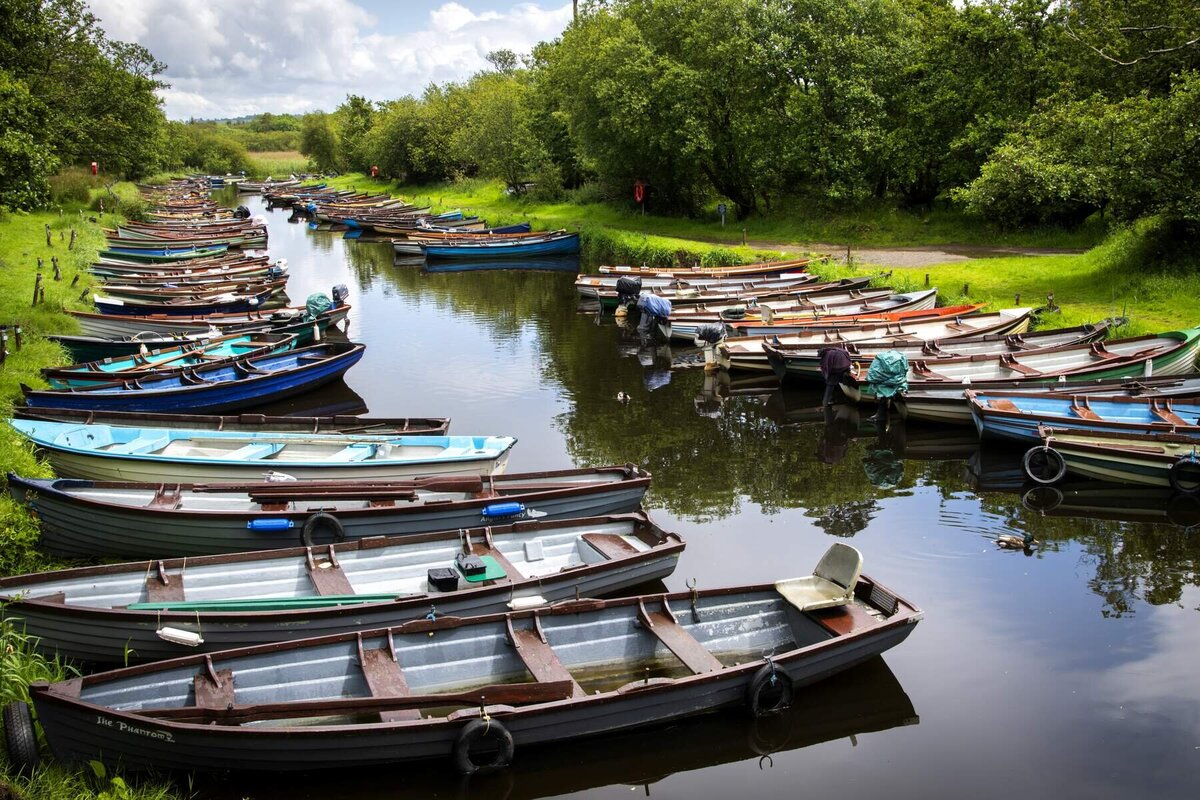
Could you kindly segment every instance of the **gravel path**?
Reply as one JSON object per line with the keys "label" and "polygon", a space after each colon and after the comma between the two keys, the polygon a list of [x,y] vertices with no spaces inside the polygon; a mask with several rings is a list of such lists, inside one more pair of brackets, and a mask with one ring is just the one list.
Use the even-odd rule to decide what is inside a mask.
{"label": "gravel path", "polygon": [[[1077,254],[1085,251],[1072,249],[1000,247],[953,245],[931,245],[893,248],[850,247],[849,252],[854,259],[880,266],[907,268],[914,268],[983,258],[1019,255],[1052,255]],[[847,254],[847,246],[824,243],[812,243],[801,245],[781,245],[775,242],[749,241],[748,245],[756,249],[767,250],[776,250],[787,253],[817,252],[831,254],[835,259],[845,262]]]}

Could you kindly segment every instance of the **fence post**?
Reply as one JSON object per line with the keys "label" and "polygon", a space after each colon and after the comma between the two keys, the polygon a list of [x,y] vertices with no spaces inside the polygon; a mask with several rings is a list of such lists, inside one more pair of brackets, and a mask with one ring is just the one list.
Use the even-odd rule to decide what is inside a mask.
{"label": "fence post", "polygon": [[31,306],[36,306],[38,299],[42,281],[42,273],[40,272],[36,275]]}

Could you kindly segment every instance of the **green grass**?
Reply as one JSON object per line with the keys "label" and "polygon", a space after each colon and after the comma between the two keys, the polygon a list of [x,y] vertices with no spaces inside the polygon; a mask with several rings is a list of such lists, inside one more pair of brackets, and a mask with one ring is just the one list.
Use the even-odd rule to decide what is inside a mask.
{"label": "green grass", "polygon": [[248,154],[250,165],[249,173],[254,177],[261,178],[272,176],[276,178],[285,177],[290,174],[305,172],[308,168],[308,159],[297,151],[268,151],[266,152],[252,152]]}
{"label": "green grass", "polygon": [[[631,262],[730,263],[780,257],[783,252],[767,249],[775,244],[792,254],[803,248],[795,242],[834,241],[877,246],[913,246],[946,243],[1090,249],[1073,254],[979,258],[929,267],[895,268],[886,283],[906,291],[925,286],[925,273],[939,290],[942,305],[984,301],[996,308],[1016,305],[1044,306],[1050,292],[1062,312],[1045,315],[1041,327],[1068,326],[1124,314],[1131,321],[1120,334],[1132,335],[1200,324],[1200,269],[1186,258],[1167,269],[1153,248],[1155,220],[1105,232],[1095,221],[1074,232],[1046,229],[1007,233],[992,231],[950,211],[921,216],[879,206],[857,214],[805,214],[797,208],[747,222],[748,237],[756,247],[740,247],[740,232],[721,234],[719,224],[673,217],[643,216],[605,203],[544,203],[509,197],[497,181],[470,180],[434,186],[404,186],[354,174],[335,179],[333,185],[365,191],[386,191],[440,211],[459,207],[486,217],[493,225],[528,220],[537,228],[581,229],[594,245],[587,251],[609,261],[625,257]],[[878,273],[882,268],[859,262],[856,269],[826,265],[815,269],[826,277]]]}
{"label": "green grass", "polygon": [[796,200],[775,208],[771,214],[758,215],[741,222],[729,218],[722,229],[714,203],[702,219],[638,213],[634,207],[594,201],[588,192],[567,193],[580,201],[542,202],[507,195],[501,182],[476,179],[443,184],[412,186],[372,179],[360,173],[352,173],[332,181],[340,188],[351,186],[364,191],[389,191],[417,203],[476,211],[494,222],[530,219],[539,228],[571,228],[594,225],[636,233],[736,246],[741,245],[743,227],[748,242],[763,249],[776,245],[795,250],[816,243],[877,247],[950,244],[1081,249],[1095,245],[1104,237],[1104,228],[1096,220],[1073,232],[1055,228],[1006,231],[985,225],[952,209],[910,213],[882,203],[851,210],[822,209]]}
{"label": "green grass", "polygon": [[1146,244],[1153,239],[1153,219],[1114,232],[1100,245],[1082,254],[1066,255],[989,258],[895,271],[891,283],[913,288],[924,285],[924,275],[929,274],[931,284],[939,287],[944,305],[960,301],[989,302],[994,307],[1014,306],[1019,293],[1021,305],[1042,306],[1051,292],[1062,313],[1044,316],[1041,327],[1070,326],[1116,316],[1127,316],[1131,322],[1119,332],[1123,335],[1135,335],[1200,325],[1200,265],[1193,260],[1166,266],[1156,263]]}

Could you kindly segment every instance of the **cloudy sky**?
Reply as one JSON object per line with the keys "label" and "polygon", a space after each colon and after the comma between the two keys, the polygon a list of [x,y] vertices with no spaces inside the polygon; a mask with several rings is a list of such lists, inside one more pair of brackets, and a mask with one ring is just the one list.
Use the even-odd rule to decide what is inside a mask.
{"label": "cloudy sky", "polygon": [[381,100],[419,92],[430,83],[461,79],[487,66],[484,55],[501,47],[527,54],[538,41],[556,38],[570,21],[572,3],[559,0],[516,1],[508,0],[308,0],[92,0],[88,3],[110,38],[141,43],[168,66],[164,77],[172,86],[163,92],[165,112],[173,119],[232,117],[263,112],[302,112],[317,109],[331,110],[350,92]]}

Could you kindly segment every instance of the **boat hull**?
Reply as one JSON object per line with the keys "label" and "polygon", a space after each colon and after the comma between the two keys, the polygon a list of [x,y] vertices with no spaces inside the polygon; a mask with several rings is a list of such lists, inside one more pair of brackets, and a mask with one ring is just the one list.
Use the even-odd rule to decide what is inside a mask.
{"label": "boat hull", "polygon": [[[39,652],[98,664],[145,663],[201,652],[211,652],[396,625],[426,616],[434,604],[439,615],[458,616],[505,613],[514,597],[539,597],[550,603],[576,598],[576,588],[583,597],[600,597],[671,575],[683,548],[682,540],[659,532],[662,541],[635,556],[579,565],[560,573],[501,581],[457,591],[397,597],[390,601],[276,612],[233,612],[139,611],[17,600],[5,603],[2,616],[38,639]],[[632,532],[648,524],[641,516],[570,519],[559,531]],[[163,639],[156,632],[164,626],[195,632],[204,640],[195,647]],[[189,565],[193,574],[204,562],[166,563],[169,574],[185,581]],[[353,549],[337,545],[334,550],[343,564],[357,554]],[[549,529],[544,540],[549,548],[566,534]],[[256,565],[250,559],[234,563],[233,569],[250,573]],[[431,537],[425,547],[446,549],[445,536]],[[293,551],[278,559],[304,561],[304,551]],[[390,563],[403,556],[398,553],[374,569],[396,570]],[[491,536],[502,536],[509,528],[493,527]],[[483,531],[473,530],[474,540],[482,539]],[[373,544],[367,556],[386,543]],[[321,549],[317,558],[329,552]]]}
{"label": "boat hull", "polygon": [[[64,557],[164,558],[276,549],[299,544],[304,524],[322,504],[296,504],[292,510],[240,512],[198,511],[183,512],[149,507],[141,508],[89,501],[54,488],[55,481],[30,480],[12,476],[8,490],[38,516],[44,549]],[[482,513],[487,506],[502,502],[521,502],[527,510],[502,522],[524,519],[553,520],[633,512],[640,507],[649,483],[648,479],[538,492],[507,492],[503,495],[442,504],[400,504],[388,507],[333,511],[349,541],[374,536],[408,535],[479,526],[489,521]],[[286,520],[291,526],[280,532],[249,527],[254,520]]]}
{"label": "boat hull", "polygon": [[[466,723],[479,717],[480,709],[466,709],[444,717],[377,723],[240,727],[169,722],[83,700],[70,694],[88,691],[106,677],[101,675],[66,684],[33,684],[29,690],[55,758],[68,764],[96,760],[130,769],[224,770],[281,772],[346,768],[433,759],[447,762]],[[511,734],[517,753],[530,746],[629,730],[668,722],[726,707],[745,707],[748,687],[767,662],[757,653],[738,665],[661,682],[635,682],[622,689],[522,706],[490,706],[485,710]],[[815,644],[775,653],[770,662],[800,689],[870,659],[905,641],[921,617],[920,611],[906,609],[878,625]],[[428,647],[449,647],[487,661],[512,659],[512,648],[503,645],[505,619],[527,619],[515,614],[494,622],[492,616],[454,629],[434,623],[419,629],[434,632]],[[313,672],[327,663],[339,667],[355,657],[356,649],[375,650],[389,647],[386,631],[303,642],[305,662]],[[577,613],[569,606],[548,612],[541,623],[552,637],[558,634],[574,643],[596,633],[587,629],[611,609],[626,608],[645,599],[605,602],[595,614]],[[122,671],[106,681],[137,681],[140,671],[149,669],[180,684],[205,671],[204,662],[193,657]],[[212,659],[216,668],[229,664],[268,665],[278,659],[296,659],[286,644],[223,653]],[[688,594],[662,596],[680,610],[681,624],[689,625]],[[727,590],[730,602],[737,602],[747,590]],[[402,651],[400,660],[408,670],[412,654]],[[703,604],[717,592],[699,595]]]}

